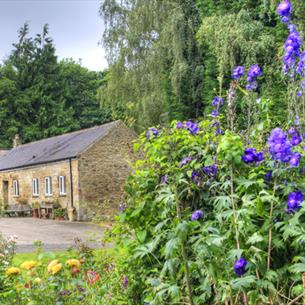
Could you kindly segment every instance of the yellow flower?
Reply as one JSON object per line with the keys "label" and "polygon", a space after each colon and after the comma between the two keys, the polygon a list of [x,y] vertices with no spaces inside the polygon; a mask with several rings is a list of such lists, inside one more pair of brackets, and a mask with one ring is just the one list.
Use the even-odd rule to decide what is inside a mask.
{"label": "yellow flower", "polygon": [[6,275],[10,276],[11,275],[16,275],[20,273],[20,269],[15,267],[10,267],[12,268],[8,268],[6,271]]}
{"label": "yellow flower", "polygon": [[67,265],[71,267],[75,267],[80,268],[81,264],[79,260],[75,259],[70,259],[66,261],[66,265]]}
{"label": "yellow flower", "polygon": [[50,262],[47,267],[47,270],[50,274],[51,272],[53,267],[59,263],[59,261],[58,260],[54,260]]}
{"label": "yellow flower", "polygon": [[34,261],[27,261],[23,262],[20,266],[22,268],[28,270],[30,270],[36,266],[36,262]]}
{"label": "yellow flower", "polygon": [[62,268],[62,264],[60,263],[58,264],[57,264],[51,268],[51,272],[53,275],[59,272]]}
{"label": "yellow flower", "polygon": [[37,279],[36,277],[33,281],[34,283],[39,285],[42,284],[42,279],[37,277]]}

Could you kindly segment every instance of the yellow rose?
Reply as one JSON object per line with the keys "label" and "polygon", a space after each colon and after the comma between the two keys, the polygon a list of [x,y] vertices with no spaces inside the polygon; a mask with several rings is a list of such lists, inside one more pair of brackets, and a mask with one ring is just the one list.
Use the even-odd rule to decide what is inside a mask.
{"label": "yellow rose", "polygon": [[6,271],[6,275],[10,276],[11,275],[16,275],[20,273],[20,269],[16,267],[10,267],[12,268],[8,268]]}
{"label": "yellow rose", "polygon": [[75,259],[70,259],[66,261],[66,265],[67,265],[71,267],[75,267],[80,268],[81,264],[79,260]]}
{"label": "yellow rose", "polygon": [[23,269],[30,270],[36,266],[36,262],[34,261],[26,261],[24,262],[19,266]]}
{"label": "yellow rose", "polygon": [[53,275],[59,272],[62,268],[62,264],[60,263],[58,264],[57,264],[51,268],[51,272]]}
{"label": "yellow rose", "polygon": [[54,260],[50,262],[47,267],[47,270],[50,274],[51,272],[53,267],[59,263],[59,261],[58,260]]}
{"label": "yellow rose", "polygon": [[40,278],[36,278],[33,280],[34,284],[38,284],[38,285],[42,284],[42,279]]}

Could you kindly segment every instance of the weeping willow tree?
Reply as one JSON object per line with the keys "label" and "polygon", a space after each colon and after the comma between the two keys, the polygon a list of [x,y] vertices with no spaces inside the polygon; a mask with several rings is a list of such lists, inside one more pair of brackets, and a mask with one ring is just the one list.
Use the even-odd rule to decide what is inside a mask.
{"label": "weeping willow tree", "polygon": [[125,0],[121,1],[111,0],[103,0],[100,9],[100,13],[105,22],[105,30],[103,38],[103,42],[107,52],[107,56],[110,67],[107,78],[107,85],[102,88],[100,94],[103,104],[111,107],[114,117],[120,117],[140,130],[147,126],[165,122],[174,118],[195,118],[201,114],[202,106],[202,82],[203,78],[202,55],[195,37],[200,25],[200,18],[195,1],[191,0]]}

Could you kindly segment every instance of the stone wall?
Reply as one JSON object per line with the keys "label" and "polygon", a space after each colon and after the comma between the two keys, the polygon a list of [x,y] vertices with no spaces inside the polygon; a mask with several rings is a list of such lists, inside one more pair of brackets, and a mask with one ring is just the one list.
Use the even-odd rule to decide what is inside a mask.
{"label": "stone wall", "polygon": [[79,182],[80,204],[88,208],[88,214],[93,213],[106,216],[117,212],[118,206],[124,199],[124,193],[123,188],[127,177],[130,172],[130,162],[134,159],[132,143],[136,136],[134,133],[121,122],[117,122],[117,127],[112,129],[104,138],[93,145],[83,152],[79,158]]}
{"label": "stone wall", "polygon": [[[4,171],[0,173],[0,184],[1,200],[3,204],[5,203],[3,198],[4,194],[3,189],[4,182],[8,180],[8,204],[25,203],[31,205],[35,203],[51,203],[57,202],[64,208],[70,206],[71,202],[71,192],[70,169],[69,159],[65,161],[56,162],[8,171]],[[79,201],[78,184],[79,186],[78,177],[78,160],[71,160],[72,171],[73,187],[74,189],[73,194],[74,204],[77,209]],[[59,176],[66,176],[66,195],[59,195]],[[45,177],[52,177],[52,195],[50,196],[45,195]],[[39,178],[39,196],[34,196],[32,189],[32,178]],[[13,187],[13,180],[19,180],[19,196],[14,196]]]}

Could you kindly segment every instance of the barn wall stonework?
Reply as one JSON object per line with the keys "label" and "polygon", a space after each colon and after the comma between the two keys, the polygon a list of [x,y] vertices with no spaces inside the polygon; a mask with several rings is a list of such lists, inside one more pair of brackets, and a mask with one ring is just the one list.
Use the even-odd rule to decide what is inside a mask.
{"label": "barn wall stonework", "polygon": [[[1,201],[4,205],[3,190],[4,182],[8,181],[8,204],[26,203],[32,205],[35,203],[59,203],[64,208],[70,206],[71,202],[71,194],[70,167],[69,160],[58,162],[34,166],[8,171],[0,172],[0,193],[2,194]],[[71,160],[73,187],[73,198],[75,207],[78,207],[79,198],[78,187],[79,183],[78,180],[78,160]],[[58,176],[66,176],[66,195],[59,195],[59,183]],[[45,196],[45,177],[52,177],[52,196]],[[39,196],[34,196],[32,189],[32,178],[39,178]],[[13,180],[18,180],[19,184],[19,188],[20,196],[14,196],[13,187]]]}
{"label": "barn wall stonework", "polygon": [[123,189],[127,177],[130,172],[130,162],[134,159],[132,143],[136,136],[133,132],[120,122],[108,135],[87,149],[79,158],[79,184],[80,204],[86,206],[88,214],[95,213],[105,215],[111,215],[117,212],[118,205],[124,200],[124,193]]}

